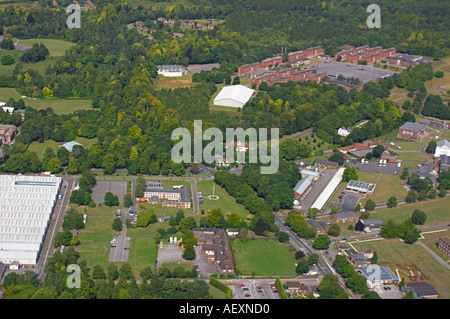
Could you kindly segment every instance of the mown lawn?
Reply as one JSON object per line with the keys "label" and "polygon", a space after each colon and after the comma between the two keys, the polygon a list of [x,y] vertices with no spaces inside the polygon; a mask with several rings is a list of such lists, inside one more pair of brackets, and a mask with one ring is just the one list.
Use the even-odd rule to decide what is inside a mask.
{"label": "mown lawn", "polygon": [[240,273],[245,274],[254,274],[260,276],[295,276],[296,260],[294,256],[294,253],[289,251],[289,246],[276,241],[262,240],[251,240],[244,242],[236,239],[233,243],[235,254],[235,264]]}
{"label": "mown lawn", "polygon": [[49,107],[53,109],[56,114],[68,114],[78,110],[87,110],[92,109],[92,100],[81,100],[75,99],[69,100],[47,99],[49,100],[33,98],[28,97],[22,98],[20,93],[16,89],[12,88],[0,88],[0,101],[8,101],[9,98],[13,98],[16,100],[23,99],[25,105],[37,109],[45,109]]}
{"label": "mown lawn", "polygon": [[107,268],[110,246],[110,242],[113,236],[117,236],[117,231],[112,230],[112,223],[115,217],[116,208],[112,207],[108,207],[103,205],[92,208],[86,208],[86,212],[82,211],[83,214],[87,214],[87,220],[85,226],[85,228],[79,231],[79,237],[81,245],[76,247],[76,249],[80,254],[80,260],[86,260],[89,268],[97,265],[101,265]]}
{"label": "mown lawn", "polygon": [[248,218],[250,213],[243,205],[237,203],[235,198],[228,194],[226,190],[218,185],[215,185],[214,195],[219,196],[219,200],[212,200],[207,197],[213,194],[213,189],[214,181],[202,181],[197,183],[197,191],[202,192],[204,203],[199,205],[199,209],[205,211],[205,213],[215,208],[219,208],[225,217],[229,213],[238,213],[241,217],[242,221]]}
{"label": "mown lawn", "polygon": [[371,212],[371,218],[380,218],[384,220],[392,219],[397,222],[400,222],[406,219],[410,218],[414,210],[417,209],[424,211],[427,215],[427,219],[425,225],[437,224],[438,223],[445,222],[449,220],[448,208],[450,204],[450,197],[448,196],[442,198],[437,198],[432,200],[428,200],[420,202],[399,204],[396,208],[382,208],[376,209]]}
{"label": "mown lawn", "polygon": [[358,174],[359,176],[358,181],[371,183],[375,183],[376,185],[375,191],[371,194],[361,197],[361,206],[369,199],[373,200],[378,204],[382,203],[386,203],[390,197],[395,196],[399,200],[404,200],[407,195],[407,191],[400,185],[405,182],[397,175],[383,174],[372,172],[363,172],[359,171]]}
{"label": "mown lawn", "polygon": [[21,40],[20,39],[19,44],[30,46],[33,46],[34,43],[43,43],[47,48],[49,50],[50,56],[63,56],[66,51],[73,46],[75,46],[75,43],[70,42],[62,40],[50,39],[45,39],[33,38],[31,39],[27,39]]}

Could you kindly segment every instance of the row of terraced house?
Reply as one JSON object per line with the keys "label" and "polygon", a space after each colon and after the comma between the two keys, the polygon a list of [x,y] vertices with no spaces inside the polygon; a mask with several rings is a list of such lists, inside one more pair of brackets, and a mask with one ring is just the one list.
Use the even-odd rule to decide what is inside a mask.
{"label": "row of terraced house", "polygon": [[270,87],[276,83],[285,83],[289,81],[314,81],[319,82],[327,75],[324,73],[316,74],[311,70],[299,70],[298,65],[302,64],[306,61],[308,61],[308,57],[323,55],[324,52],[322,46],[316,46],[305,50],[292,52],[288,53],[288,59],[285,63],[291,67],[282,67],[283,59],[281,55],[262,60],[263,61],[244,65],[238,67],[238,75],[251,79],[251,84],[255,83],[258,87],[264,80]]}
{"label": "row of terraced house", "polygon": [[371,64],[396,54],[396,47],[385,49],[381,46],[371,48],[367,45],[356,47],[347,44],[340,47],[341,51],[335,54],[334,58],[337,60],[340,56],[342,60],[345,60],[351,63],[359,61],[367,61],[368,64]]}

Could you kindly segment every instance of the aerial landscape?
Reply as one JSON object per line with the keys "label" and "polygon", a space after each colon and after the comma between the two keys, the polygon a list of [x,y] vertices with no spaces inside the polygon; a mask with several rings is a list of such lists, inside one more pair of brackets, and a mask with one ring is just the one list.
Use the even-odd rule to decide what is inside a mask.
{"label": "aerial landscape", "polygon": [[275,314],[274,305],[296,304],[296,300],[358,300],[450,299],[450,51],[450,1],[380,0],[373,4],[367,1],[251,0],[0,0],[0,299],[103,299],[157,299],[177,305],[167,311],[182,315]]}

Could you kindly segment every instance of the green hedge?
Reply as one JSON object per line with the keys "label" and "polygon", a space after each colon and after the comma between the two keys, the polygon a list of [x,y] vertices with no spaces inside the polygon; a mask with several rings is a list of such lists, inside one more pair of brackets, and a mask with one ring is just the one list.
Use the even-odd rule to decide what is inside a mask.
{"label": "green hedge", "polygon": [[211,277],[210,278],[209,284],[218,289],[222,291],[227,294],[227,299],[232,299],[232,292],[231,288],[226,285],[217,279],[218,278]]}
{"label": "green hedge", "polygon": [[280,298],[283,299],[289,299],[286,293],[279,277],[277,277],[275,283],[275,284],[280,295]]}

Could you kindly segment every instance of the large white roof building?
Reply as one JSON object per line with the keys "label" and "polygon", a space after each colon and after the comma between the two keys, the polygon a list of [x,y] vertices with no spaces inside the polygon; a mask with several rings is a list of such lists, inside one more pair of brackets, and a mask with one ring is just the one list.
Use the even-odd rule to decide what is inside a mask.
{"label": "large white roof building", "polygon": [[315,208],[319,210],[320,212],[324,206],[337,187],[338,187],[342,179],[344,170],[344,166],[338,169],[338,170],[331,180],[319,196],[315,201],[311,207],[311,208]]}
{"label": "large white roof building", "polygon": [[31,265],[36,264],[45,236],[57,198],[62,180],[61,177],[49,176],[0,175],[0,262],[7,264],[14,262]]}
{"label": "large white roof building", "polygon": [[223,88],[219,93],[214,100],[214,105],[226,106],[231,107],[242,108],[246,102],[250,100],[255,90],[249,88],[242,85],[233,85],[229,86]]}

